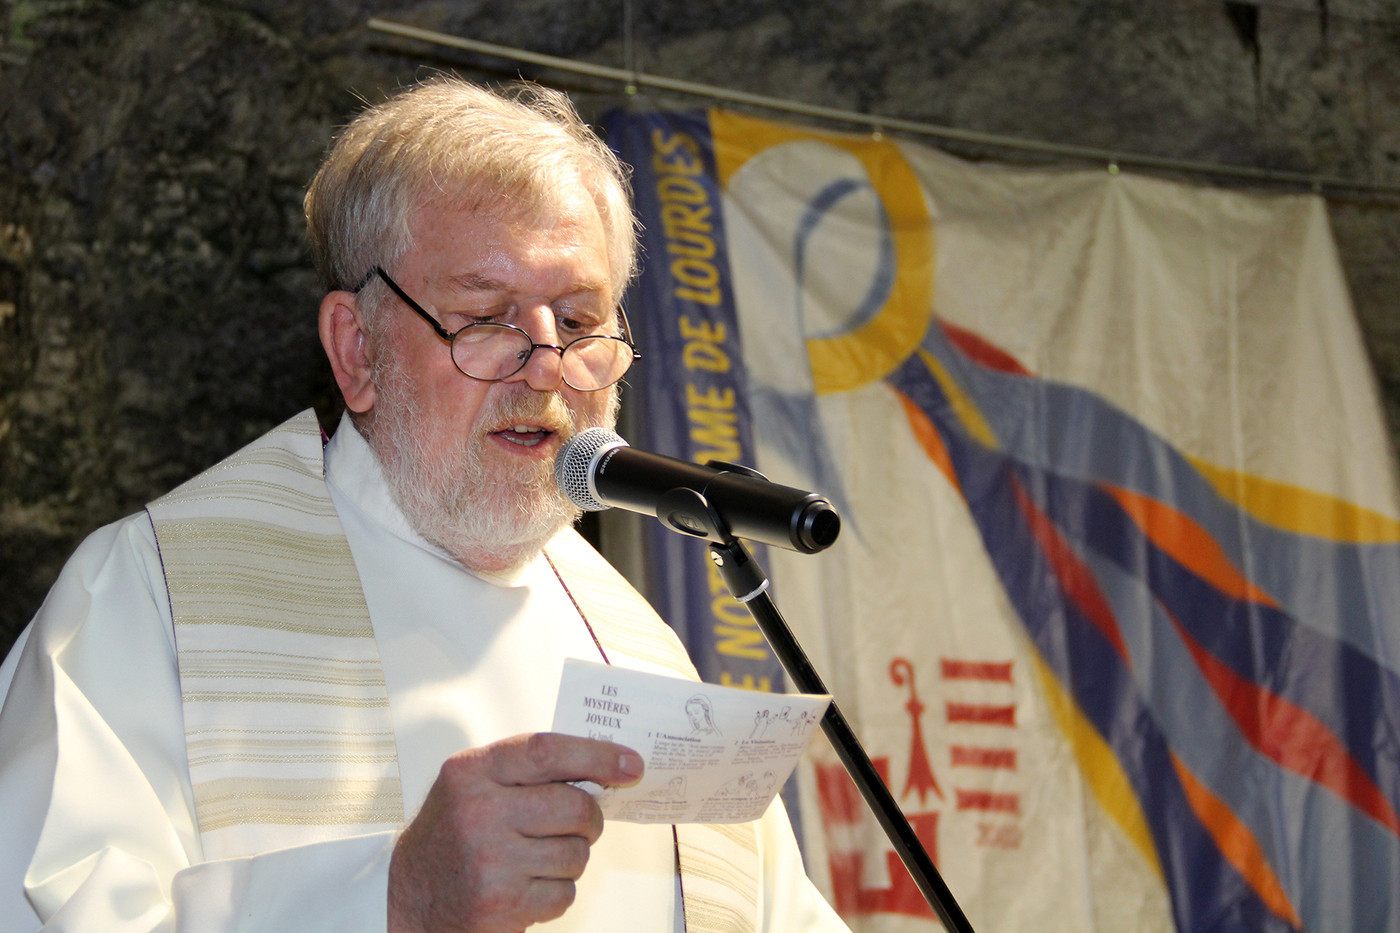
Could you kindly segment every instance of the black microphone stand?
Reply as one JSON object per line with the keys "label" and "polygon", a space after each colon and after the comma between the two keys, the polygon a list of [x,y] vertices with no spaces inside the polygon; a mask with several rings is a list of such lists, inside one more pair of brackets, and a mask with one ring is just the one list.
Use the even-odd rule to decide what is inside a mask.
{"label": "black microphone stand", "polygon": [[[732,595],[749,610],[793,683],[803,693],[830,694],[769,595],[767,575],[702,494],[688,488],[678,488],[667,493],[658,504],[657,514],[671,517],[661,522],[669,528],[709,541],[709,553]],[[924,847],[833,699],[820,725],[917,887],[948,931],[974,933],[971,926]],[[737,469],[732,463],[722,465],[727,469]]]}

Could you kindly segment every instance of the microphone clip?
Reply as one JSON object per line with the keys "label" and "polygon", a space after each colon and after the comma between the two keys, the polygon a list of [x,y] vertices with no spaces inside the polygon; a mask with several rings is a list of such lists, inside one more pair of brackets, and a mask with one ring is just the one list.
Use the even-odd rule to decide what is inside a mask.
{"label": "microphone clip", "polygon": [[[700,538],[715,544],[728,545],[735,537],[724,519],[701,492],[687,487],[678,487],[668,491],[657,501],[656,514],[659,521],[665,526],[680,533]],[[711,459],[704,465],[719,472],[729,472],[767,481],[767,477],[760,472],[747,466]]]}
{"label": "microphone clip", "polygon": [[[762,569],[752,558],[740,540],[732,534],[723,519],[702,494],[692,489],[681,487],[670,490],[657,501],[657,516],[662,524],[676,531],[708,541],[711,559],[737,600],[745,605],[768,589],[768,581]],[[712,462],[708,466],[720,468],[719,464]]]}
{"label": "microphone clip", "polygon": [[680,533],[703,539],[712,543],[725,544],[734,539],[729,527],[703,494],[687,487],[678,487],[670,490],[656,501],[656,518],[665,526]]}

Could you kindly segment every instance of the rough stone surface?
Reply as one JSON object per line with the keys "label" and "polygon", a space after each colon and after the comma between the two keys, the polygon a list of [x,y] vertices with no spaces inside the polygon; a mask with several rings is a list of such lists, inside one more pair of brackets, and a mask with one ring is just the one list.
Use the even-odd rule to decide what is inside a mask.
{"label": "rough stone surface", "polygon": [[[558,83],[593,114],[626,99],[614,84],[383,35],[365,26],[373,16],[559,56],[833,107],[1045,141],[1400,185],[1400,14],[1383,0],[1271,0],[1258,4],[1255,27],[1233,21],[1221,3],[1192,0],[810,0],[471,0],[407,3],[342,0],[7,0],[0,12],[0,582],[0,649],[28,621],[70,550],[91,529],[133,510],[296,411],[313,404],[327,423],[337,417],[334,393],[315,338],[316,284],[302,230],[300,195],[331,132],[367,100],[432,69],[451,69],[487,82],[525,75]],[[1400,435],[1400,198],[1328,192],[1337,240],[1394,433]],[[946,148],[969,157],[1044,162],[1041,158],[950,143]],[[695,97],[651,93],[642,98],[657,105],[694,106]]]}

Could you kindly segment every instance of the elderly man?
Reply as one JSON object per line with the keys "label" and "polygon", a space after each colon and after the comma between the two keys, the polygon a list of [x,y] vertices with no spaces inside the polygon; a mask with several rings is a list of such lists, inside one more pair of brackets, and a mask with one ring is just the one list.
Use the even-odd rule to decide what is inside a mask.
{"label": "elderly man", "polygon": [[573,656],[694,677],[670,630],[570,528],[577,513],[555,489],[551,465],[561,444],[581,428],[614,422],[617,384],[635,357],[618,300],[633,267],[634,228],[621,168],[557,93],[523,89],[508,98],[439,77],[365,112],[338,139],[306,196],[309,230],[328,289],[320,309],[320,335],[349,412],[328,445],[307,413],[82,545],[0,672],[0,802],[0,930],[519,930],[545,920],[564,930],[843,930],[806,878],[780,803],[759,822],[734,826],[608,824],[578,781],[625,786],[643,767],[634,751],[604,742],[546,734],[562,661]]}

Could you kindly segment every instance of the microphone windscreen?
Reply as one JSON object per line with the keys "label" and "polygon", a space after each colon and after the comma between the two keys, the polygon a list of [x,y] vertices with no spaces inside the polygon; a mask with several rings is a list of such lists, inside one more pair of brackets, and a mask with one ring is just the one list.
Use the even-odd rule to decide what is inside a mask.
{"label": "microphone windscreen", "polygon": [[610,507],[598,495],[593,479],[596,463],[601,456],[614,448],[628,445],[620,435],[606,428],[592,427],[578,433],[564,443],[556,457],[554,468],[556,483],[567,499],[576,506],[586,511],[600,511]]}

